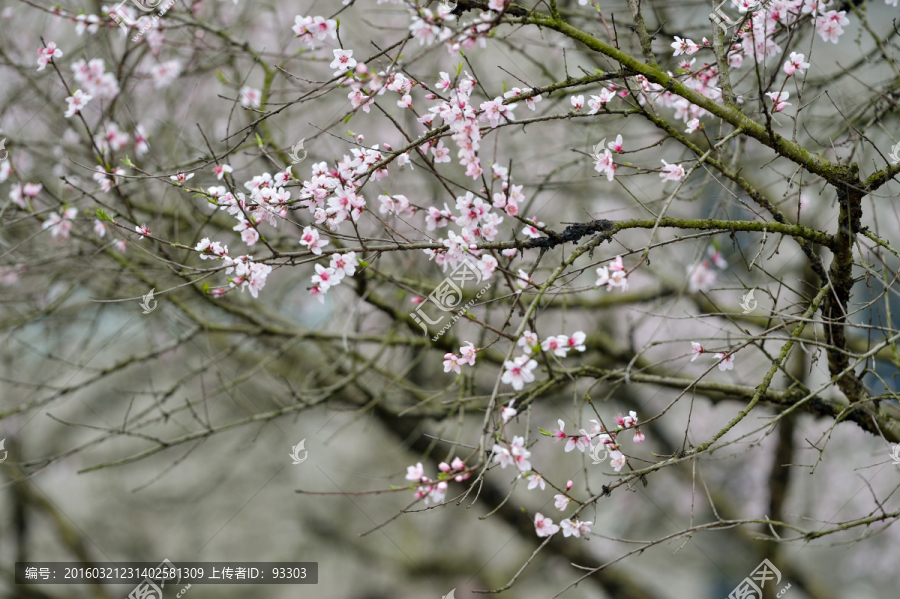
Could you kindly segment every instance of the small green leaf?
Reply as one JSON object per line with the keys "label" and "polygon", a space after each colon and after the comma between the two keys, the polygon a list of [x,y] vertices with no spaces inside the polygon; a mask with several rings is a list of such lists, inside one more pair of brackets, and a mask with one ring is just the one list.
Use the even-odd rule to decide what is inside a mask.
{"label": "small green leaf", "polygon": [[109,222],[114,222],[114,220],[107,215],[100,207],[95,208],[95,213],[98,219]]}

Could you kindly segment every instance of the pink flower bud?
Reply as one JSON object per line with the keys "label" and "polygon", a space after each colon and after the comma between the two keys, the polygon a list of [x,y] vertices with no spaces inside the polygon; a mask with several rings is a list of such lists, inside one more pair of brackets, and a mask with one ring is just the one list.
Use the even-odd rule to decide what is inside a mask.
{"label": "pink flower bud", "polygon": [[566,491],[570,490],[571,489],[573,485],[573,481],[572,480],[568,480],[565,487]]}
{"label": "pink flower bud", "polygon": [[639,430],[636,430],[633,437],[633,442],[636,444],[640,444],[644,442],[645,438],[644,434]]}
{"label": "pink flower bud", "polygon": [[450,465],[445,462],[441,462],[438,466],[439,470],[442,472],[449,472],[451,469]]}

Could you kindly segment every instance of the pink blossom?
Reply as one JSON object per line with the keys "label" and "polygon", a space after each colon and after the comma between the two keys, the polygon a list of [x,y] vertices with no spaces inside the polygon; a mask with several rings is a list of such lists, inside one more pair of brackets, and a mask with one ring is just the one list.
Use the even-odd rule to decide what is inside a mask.
{"label": "pink blossom", "polygon": [[461,374],[461,369],[460,367],[464,362],[460,360],[459,356],[453,353],[446,353],[444,356],[443,366],[445,372],[455,371],[457,374]]}
{"label": "pink blossom", "polygon": [[315,264],[315,270],[316,274],[312,276],[311,282],[319,288],[322,293],[326,293],[330,287],[338,284],[340,280],[333,268],[327,267],[324,267],[320,264]]}
{"label": "pink blossom", "polygon": [[633,442],[636,444],[640,444],[644,442],[645,441],[645,437],[643,433],[643,432],[639,430],[640,429],[636,430],[633,436]]}
{"label": "pink blossom", "polygon": [[558,422],[558,428],[554,430],[551,434],[551,436],[555,441],[559,441],[567,438],[568,435],[564,431],[565,424],[563,420],[559,419]]}
{"label": "pink blossom", "polygon": [[621,135],[617,135],[615,142],[609,142],[608,145],[609,149],[616,153],[621,153],[623,150],[623,139]]}
{"label": "pink blossom", "polygon": [[583,108],[584,104],[584,95],[578,95],[576,96],[571,96],[570,101],[574,111],[579,111]]}
{"label": "pink blossom", "polygon": [[507,465],[514,465],[515,463],[514,459],[509,450],[497,444],[495,444],[492,449],[494,457],[493,461],[500,464],[501,469],[505,469]]}
{"label": "pink blossom", "polygon": [[311,46],[313,46],[313,39],[323,40],[329,35],[335,40],[337,37],[337,22],[332,19],[326,19],[321,16],[310,17],[296,16],[294,25],[292,29],[297,37]]}
{"label": "pink blossom", "polygon": [[501,377],[501,381],[506,384],[511,384],[513,388],[518,391],[522,389],[525,383],[529,383],[535,380],[534,376],[532,372],[537,366],[537,362],[526,355],[522,355],[504,363],[505,371]]}
{"label": "pink blossom", "polygon": [[689,120],[687,124],[687,128],[685,129],[685,133],[689,134],[693,134],[695,132],[700,128],[701,124],[698,118],[694,118]]}
{"label": "pink blossom", "polygon": [[146,236],[151,236],[151,233],[149,229],[146,224],[144,224],[135,227],[136,230],[140,235],[139,239],[143,239],[145,235]]}
{"label": "pink blossom", "polygon": [[358,262],[355,252],[349,252],[345,254],[332,254],[330,266],[335,272],[340,280],[346,275],[354,276]]}
{"label": "pink blossom", "polygon": [[691,359],[691,362],[695,361],[701,354],[705,353],[705,349],[697,342],[691,342],[692,347],[691,351],[693,355]]}
{"label": "pink blossom", "polygon": [[555,502],[555,506],[558,510],[563,511],[567,509],[568,505],[571,500],[566,496],[562,494],[558,494],[554,496]]}
{"label": "pink blossom", "polygon": [[786,92],[770,92],[765,94],[773,101],[773,106],[772,111],[775,113],[783,111],[788,106],[793,104],[786,102],[790,94]]}
{"label": "pink blossom", "polygon": [[[525,235],[533,239],[539,238],[541,234],[540,230],[533,225],[529,225],[524,228],[522,232]],[[542,222],[538,222],[536,216],[533,216],[531,219],[536,225],[542,227],[546,224]]]}
{"label": "pink blossom", "polygon": [[66,119],[69,118],[80,112],[92,98],[93,96],[86,94],[80,89],[79,89],[74,92],[72,96],[66,98],[66,102],[68,103],[68,107],[64,115]]}
{"label": "pink blossom", "polygon": [[228,165],[221,165],[217,164],[213,170],[216,176],[217,180],[222,180],[225,174],[233,172],[233,168]]}
{"label": "pink blossom", "polygon": [[683,39],[675,35],[675,41],[670,45],[674,50],[673,56],[678,56],[682,54],[692,55],[700,50],[700,46],[691,40],[689,39]]}
{"label": "pink blossom", "polygon": [[533,348],[537,345],[539,340],[536,334],[526,330],[522,335],[517,342],[517,346],[523,346],[523,351],[527,354],[531,354]]}
{"label": "pink blossom", "polygon": [[509,420],[516,416],[517,412],[512,406],[515,400],[510,400],[509,404],[505,407],[501,409],[501,419],[504,424],[508,423]]}
{"label": "pink blossom", "polygon": [[261,105],[261,99],[262,93],[260,90],[247,86],[245,86],[240,89],[240,101],[241,105],[247,108],[259,108]]}
{"label": "pink blossom", "polygon": [[534,522],[537,536],[540,537],[549,537],[559,532],[560,528],[558,525],[553,524],[552,519],[546,518],[540,513],[536,513]]}
{"label": "pink blossom", "polygon": [[329,64],[330,68],[335,69],[334,75],[337,76],[347,72],[348,70],[352,69],[357,65],[357,61],[352,58],[353,50],[333,49],[334,60]]}
{"label": "pink blossom", "polygon": [[322,252],[321,248],[330,243],[329,241],[320,239],[319,231],[308,226],[304,228],[300,241],[300,244],[308,247],[313,254],[320,255]]}
{"label": "pink blossom", "polygon": [[541,490],[545,490],[546,484],[542,476],[536,473],[532,473],[528,478],[529,482],[527,487],[528,491],[534,489],[540,486]]}
{"label": "pink blossom", "polygon": [[531,469],[531,465],[528,459],[532,453],[525,448],[525,442],[523,437],[519,436],[515,436],[510,446],[510,452],[517,469],[522,473],[528,472]]}
{"label": "pink blossom", "polygon": [[450,154],[450,150],[444,146],[443,141],[444,140],[440,140],[436,146],[431,148],[431,151],[434,156],[435,163],[451,162]]}
{"label": "pink blossom", "polygon": [[605,107],[608,102],[615,97],[615,93],[607,89],[602,89],[599,95],[592,95],[588,101],[589,110],[588,114],[592,115],[596,114]]}
{"label": "pink blossom", "polygon": [[714,356],[719,362],[718,366],[720,371],[733,370],[734,367],[733,362],[734,358],[733,354],[716,353]]}
{"label": "pink blossom", "polygon": [[38,56],[37,61],[39,66],[37,70],[40,71],[44,70],[53,58],[58,58],[63,56],[63,52],[57,48],[56,43],[51,41],[43,48],[39,48],[37,51]]}
{"label": "pink blossom", "polygon": [[567,453],[576,448],[583,453],[586,448],[590,446],[590,436],[582,428],[577,435],[569,436],[566,445],[564,449]]}
{"label": "pink blossom", "polygon": [[568,338],[567,342],[570,349],[574,349],[583,353],[586,349],[584,343],[586,336],[584,332],[580,331],[576,331],[572,336]]}
{"label": "pink blossom", "polygon": [[693,267],[688,267],[689,283],[689,291],[692,293],[699,291],[707,292],[717,283],[717,274],[708,261],[703,260]]}
{"label": "pink blossom", "polygon": [[50,229],[52,237],[68,238],[73,223],[72,222],[77,215],[77,209],[73,207],[68,207],[60,213],[50,213],[47,219],[42,225],[42,230]]}
{"label": "pink blossom", "polygon": [[613,468],[615,472],[619,472],[626,463],[626,458],[620,451],[616,450],[612,450],[608,453],[611,459],[610,463]]}
{"label": "pink blossom", "polygon": [[664,160],[660,160],[663,164],[663,171],[659,176],[664,180],[679,181],[684,177],[685,173],[683,167],[679,164],[669,164]]}
{"label": "pink blossom", "polygon": [[636,424],[637,420],[637,416],[635,411],[630,411],[628,416],[617,415],[615,419],[618,427],[621,428],[631,428]]}
{"label": "pink blossom", "polygon": [[599,153],[591,156],[595,159],[595,171],[602,174],[606,174],[609,181],[613,181],[615,173],[616,167],[615,163],[613,162],[612,155],[608,149],[601,154]]}
{"label": "pink blossom", "polygon": [[545,339],[541,346],[544,351],[551,352],[560,357],[566,357],[567,352],[569,351],[568,338],[564,335],[560,335]]}
{"label": "pink blossom", "polygon": [[792,76],[798,71],[802,72],[810,66],[810,63],[804,61],[804,54],[800,54],[795,52],[791,52],[789,60],[784,63],[784,71],[788,76]]}
{"label": "pink blossom", "polygon": [[570,521],[569,519],[565,519],[559,523],[565,537],[573,536],[577,538],[580,538],[582,534],[589,534],[590,530],[589,526],[593,523],[589,521],[578,521],[580,520]]}
{"label": "pink blossom", "polygon": [[188,174],[182,173],[175,174],[177,175],[170,176],[170,180],[174,181],[181,184],[194,177],[193,173]]}
{"label": "pink blossom", "polygon": [[424,469],[422,463],[418,463],[412,466],[408,466],[407,469],[406,480],[414,481],[416,482],[421,481],[424,475]]}

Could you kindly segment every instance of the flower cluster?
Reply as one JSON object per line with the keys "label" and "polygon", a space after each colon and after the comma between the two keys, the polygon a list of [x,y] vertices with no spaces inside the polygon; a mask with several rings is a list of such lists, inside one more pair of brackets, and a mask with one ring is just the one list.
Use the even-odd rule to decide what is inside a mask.
{"label": "flower cluster", "polygon": [[558,428],[551,432],[540,429],[541,434],[549,436],[558,442],[565,440],[565,451],[570,452],[576,448],[583,453],[586,449],[592,446],[592,442],[595,438],[608,451],[611,459],[611,464],[616,472],[619,472],[626,462],[625,456],[619,449],[617,437],[622,430],[634,430],[634,434],[632,439],[635,444],[640,444],[644,442],[646,436],[637,427],[637,417],[636,412],[632,411],[626,416],[616,415],[617,431],[606,431],[602,425],[596,420],[591,420],[592,425],[590,433],[583,428],[573,435],[565,432],[565,424],[563,420],[558,420]]}
{"label": "flower cluster", "polygon": [[46,47],[40,48],[37,51],[38,56],[37,60],[38,66],[38,71],[43,71],[53,58],[58,58],[62,57],[64,53],[56,46],[55,42],[49,42]]}
{"label": "flower cluster", "polygon": [[[227,246],[223,246],[218,242],[211,242],[209,238],[203,238],[194,248],[200,255],[201,259],[222,259],[226,265],[225,274],[234,273],[234,277],[229,279],[230,288],[248,289],[253,297],[257,298],[260,290],[265,287],[267,277],[272,272],[272,267],[263,263],[254,262],[252,256],[246,255],[233,258],[229,256]],[[214,295],[222,295],[225,290],[215,290]]]}
{"label": "flower cluster", "polygon": [[447,479],[452,479],[459,483],[470,477],[470,472],[463,461],[459,457],[455,457],[450,463],[441,462],[438,467],[441,473],[436,481],[425,476],[422,462],[407,467],[406,479],[418,485],[414,495],[418,499],[424,497],[425,506],[431,503],[439,504],[444,500],[446,491],[448,487]]}
{"label": "flower cluster", "polygon": [[359,263],[355,253],[351,251],[345,254],[332,254],[329,267],[325,267],[320,264],[315,264],[315,270],[316,274],[312,276],[313,287],[309,291],[310,295],[317,298],[320,302],[324,303],[324,296],[330,288],[337,286],[343,279],[346,275],[353,276]]}
{"label": "flower cluster", "polygon": [[597,279],[595,283],[595,287],[606,286],[609,292],[614,288],[619,287],[624,293],[628,288],[628,282],[622,257],[617,255],[613,262],[607,267],[600,267],[596,269]]}
{"label": "flower cluster", "polygon": [[446,353],[444,356],[444,372],[453,371],[461,375],[461,365],[467,365],[474,366],[478,349],[474,346],[472,342],[466,342],[466,345],[459,347],[460,356],[454,353]]}

